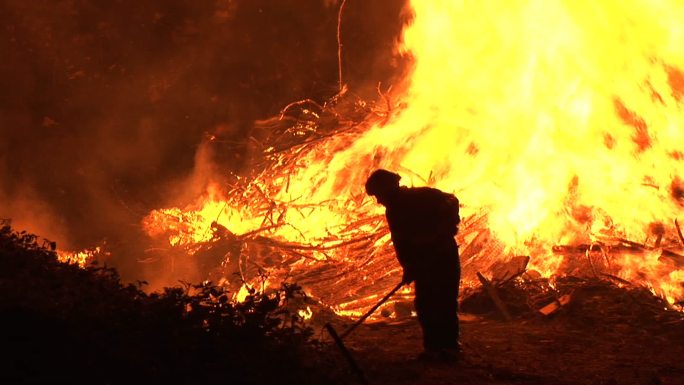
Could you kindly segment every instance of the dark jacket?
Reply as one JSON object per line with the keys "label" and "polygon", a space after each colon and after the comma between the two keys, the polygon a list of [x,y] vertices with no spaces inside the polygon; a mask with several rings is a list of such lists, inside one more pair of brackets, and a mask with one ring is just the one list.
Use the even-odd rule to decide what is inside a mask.
{"label": "dark jacket", "polygon": [[458,200],[454,195],[443,192],[437,189],[426,187],[419,187],[413,188],[401,187],[398,191],[386,205],[386,215],[397,257],[404,270],[409,272],[411,276],[421,275],[422,272],[448,265],[458,264],[458,253],[454,238],[458,230],[458,225],[460,221]]}

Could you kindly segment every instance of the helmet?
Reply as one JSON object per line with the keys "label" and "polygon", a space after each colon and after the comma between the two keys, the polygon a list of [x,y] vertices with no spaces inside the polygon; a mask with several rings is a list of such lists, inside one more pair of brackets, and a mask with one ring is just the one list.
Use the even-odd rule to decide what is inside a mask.
{"label": "helmet", "polygon": [[402,177],[395,173],[382,169],[378,169],[372,173],[366,181],[365,188],[368,195],[375,196],[399,187],[399,181]]}

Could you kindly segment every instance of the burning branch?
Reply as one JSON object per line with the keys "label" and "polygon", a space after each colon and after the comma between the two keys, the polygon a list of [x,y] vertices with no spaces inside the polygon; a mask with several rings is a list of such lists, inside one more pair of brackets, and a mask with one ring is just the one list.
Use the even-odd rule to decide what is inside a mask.
{"label": "burning branch", "polygon": [[338,57],[339,92],[342,93],[344,86],[343,79],[342,46],[341,30],[343,10],[347,0],[342,0],[338,11],[337,30]]}
{"label": "burning branch", "polygon": [[325,108],[319,104],[311,99],[302,100],[290,103],[283,108],[280,112],[279,120],[285,119],[285,115],[292,107],[299,107],[303,106],[307,104],[311,105],[317,108],[319,112],[314,112],[309,109],[303,109],[303,112],[307,113],[311,113],[315,118],[320,118],[320,114]]}

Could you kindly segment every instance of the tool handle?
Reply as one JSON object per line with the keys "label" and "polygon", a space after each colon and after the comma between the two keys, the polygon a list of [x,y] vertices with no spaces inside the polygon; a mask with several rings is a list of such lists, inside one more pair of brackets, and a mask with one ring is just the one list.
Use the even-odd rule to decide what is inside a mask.
{"label": "tool handle", "polygon": [[324,326],[340,349],[343,355],[348,362],[350,366],[357,376],[359,381],[363,385],[368,385],[368,381],[366,378],[364,373],[358,365],[351,354],[345,346],[341,338],[330,323],[326,323]]}
{"label": "tool handle", "polygon": [[375,305],[349,328],[341,334],[339,335],[340,339],[343,339],[366,320],[376,310],[383,304],[397,291],[404,285],[404,282],[402,281]]}

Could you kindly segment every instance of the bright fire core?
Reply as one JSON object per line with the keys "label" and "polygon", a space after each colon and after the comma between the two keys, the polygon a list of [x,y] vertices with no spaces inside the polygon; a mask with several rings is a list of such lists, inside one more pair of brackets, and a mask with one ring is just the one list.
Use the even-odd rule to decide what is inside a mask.
{"label": "bright fire core", "polygon": [[[381,167],[399,171],[405,184],[429,184],[457,195],[462,203],[462,217],[487,212],[487,226],[493,237],[506,247],[502,256],[530,255],[530,266],[546,275],[556,273],[565,258],[553,253],[552,246],[590,244],[608,239],[626,239],[649,246],[649,252],[638,255],[613,255],[616,276],[648,286],[671,301],[681,300],[684,271],[679,263],[661,258],[660,241],[678,243],[674,220],[684,211],[684,84],[684,2],[671,0],[592,1],[588,0],[532,0],[488,1],[412,0],[411,4],[415,17],[406,28],[397,50],[411,54],[415,60],[406,87],[392,96],[403,105],[387,123],[370,123],[362,135],[335,135],[306,153],[284,179],[257,178],[251,185],[257,185],[276,202],[289,202],[293,207],[280,214],[290,224],[268,231],[271,237],[285,241],[322,245],[352,220],[383,213],[381,208],[363,196],[363,182],[372,169]],[[263,215],[247,207],[235,207],[215,194],[206,196],[193,213],[197,230],[194,241],[202,241],[210,222],[216,219],[238,235],[263,226]],[[378,229],[368,225],[360,230],[371,232]],[[182,234],[176,234],[173,242],[183,242]]]}

